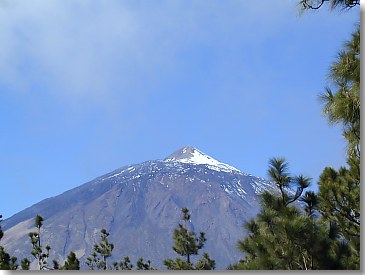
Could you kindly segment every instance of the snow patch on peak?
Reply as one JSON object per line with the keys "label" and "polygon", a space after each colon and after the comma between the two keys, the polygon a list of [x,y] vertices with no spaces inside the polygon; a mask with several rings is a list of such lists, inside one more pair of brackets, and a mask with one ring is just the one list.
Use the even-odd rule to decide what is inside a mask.
{"label": "snow patch on peak", "polygon": [[236,168],[224,163],[220,162],[213,158],[207,155],[195,148],[190,146],[186,146],[177,151],[165,159],[163,160],[166,162],[177,162],[193,164],[200,165],[205,165],[212,170],[228,172],[236,172],[243,173]]}

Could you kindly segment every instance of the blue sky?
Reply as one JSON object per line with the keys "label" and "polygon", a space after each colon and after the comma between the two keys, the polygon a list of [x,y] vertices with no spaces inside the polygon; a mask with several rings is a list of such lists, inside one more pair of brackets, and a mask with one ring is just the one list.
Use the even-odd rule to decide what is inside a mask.
{"label": "blue sky", "polygon": [[184,145],[192,145],[204,152],[245,172],[265,178],[268,160],[276,156],[285,156],[294,175],[301,173],[316,180],[325,166],[338,167],[345,164],[345,144],[339,127],[330,127],[321,113],[318,95],[329,82],[327,76],[328,68],[360,19],[359,8],[348,12],[328,12],[326,8],[299,16],[296,0],[263,0],[258,3],[246,0],[178,0],[172,1],[124,0],[82,1],[60,0],[2,0],[0,4],[0,181],[1,189],[0,212],[5,218],[43,199],[54,196],[122,166],[147,160],[163,158]]}

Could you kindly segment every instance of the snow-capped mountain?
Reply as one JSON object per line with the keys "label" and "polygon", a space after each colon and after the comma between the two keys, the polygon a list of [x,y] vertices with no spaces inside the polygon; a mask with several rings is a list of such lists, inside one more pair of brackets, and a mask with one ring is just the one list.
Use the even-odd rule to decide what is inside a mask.
{"label": "snow-capped mountain", "polygon": [[240,172],[239,170],[227,164],[220,162],[213,158],[203,153],[195,148],[190,146],[186,146],[169,156],[163,161],[170,162],[175,162],[188,163],[192,164],[201,165],[199,164],[205,165],[210,169],[218,171],[227,172]]}
{"label": "snow-capped mountain", "polygon": [[172,250],[172,232],[179,222],[181,208],[186,207],[192,212],[191,225],[197,232],[204,231],[208,240],[203,250],[207,252],[216,260],[218,269],[225,269],[228,264],[238,261],[242,256],[236,249],[237,241],[243,238],[246,233],[242,225],[247,220],[255,216],[259,210],[259,201],[258,194],[265,190],[275,190],[273,186],[263,179],[245,173],[229,165],[219,161],[190,146],[180,149],[164,159],[149,161],[138,164],[125,166],[57,196],[42,201],[22,211],[3,222],[6,237],[2,240],[7,250],[20,258],[30,255],[31,248],[27,233],[33,230],[34,218],[39,213],[45,218],[43,230],[43,243],[48,243],[52,248],[50,258],[63,260],[70,251],[75,251],[82,263],[90,253],[94,242],[98,241],[100,229],[105,227],[110,233],[110,240],[116,245],[113,254],[116,261],[128,255],[134,262],[140,257],[151,260],[153,266],[163,268],[162,262],[165,258],[178,256]]}

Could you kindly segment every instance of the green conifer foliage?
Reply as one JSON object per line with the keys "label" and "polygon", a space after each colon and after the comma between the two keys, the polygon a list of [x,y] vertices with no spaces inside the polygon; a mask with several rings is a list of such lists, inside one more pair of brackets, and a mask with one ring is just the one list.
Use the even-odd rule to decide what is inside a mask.
{"label": "green conifer foliage", "polygon": [[[44,219],[41,215],[37,215],[35,219],[35,226],[37,231],[33,232],[30,232],[28,235],[30,239],[32,245],[32,249],[31,253],[33,256],[37,261],[39,270],[45,270],[58,269],[59,265],[57,261],[53,259],[53,268],[50,268],[48,265],[49,251],[50,253],[51,247],[47,245],[43,248],[41,240],[41,227],[42,229]],[[28,259],[27,260],[23,259],[24,263],[26,263]]]}
{"label": "green conifer foliage", "polygon": [[[18,267],[17,261],[17,257],[11,256],[6,252],[4,247],[0,245],[0,270],[16,270]],[[4,234],[1,228],[2,216],[1,214],[0,217],[0,241],[4,235]]]}
{"label": "green conifer foliage", "polygon": [[203,258],[194,266],[191,261],[191,255],[198,255],[199,250],[202,249],[206,241],[205,234],[204,232],[200,232],[199,237],[197,237],[195,232],[188,229],[187,224],[190,220],[190,214],[188,208],[182,208],[182,223],[180,223],[173,233],[173,238],[175,242],[172,248],[175,252],[181,256],[186,257],[186,260],[180,258],[172,259],[168,259],[164,260],[164,264],[168,269],[173,270],[182,270],[205,269],[215,269],[215,261],[209,258],[208,253],[204,253]]}
{"label": "green conifer foliage", "polygon": [[337,225],[340,236],[344,239],[344,243],[349,246],[348,256],[352,259],[347,261],[349,269],[360,269],[360,180],[353,176],[350,169],[342,167],[337,171],[327,166],[320,177],[319,186],[319,196],[321,203],[319,208],[324,220]]}
{"label": "green conifer foliage", "polygon": [[139,258],[139,260],[137,262],[137,270],[154,270],[154,268],[152,268],[150,260],[149,260],[145,263],[143,259],[144,258]]}
{"label": "green conifer foliage", "polygon": [[80,263],[75,253],[74,252],[70,252],[64,264],[60,269],[63,270],[79,270],[80,268]]}
{"label": "green conifer foliage", "polygon": [[[343,246],[338,248],[338,252],[349,256],[345,263],[349,269],[360,269],[360,30],[359,25],[352,35],[351,40],[344,44],[344,49],[339,52],[337,59],[331,66],[329,76],[336,90],[335,92],[328,88],[325,93],[320,96],[323,103],[323,110],[330,123],[335,123],[343,126],[343,135],[347,141],[348,146],[347,157],[347,161],[348,167],[341,167],[338,171],[330,167],[326,167],[320,177],[319,183],[319,193],[320,205],[319,210],[325,220],[337,225],[339,229],[339,233],[344,240]],[[347,248],[343,249],[346,244]]]}
{"label": "green conifer foliage", "polygon": [[169,270],[192,270],[194,269],[192,264],[181,258],[178,258],[174,259],[168,259],[164,260],[164,264],[167,268]]}
{"label": "green conifer foliage", "polygon": [[304,196],[302,196],[299,200],[305,203],[304,211],[309,215],[307,216],[312,216],[314,215],[317,208],[318,208],[319,202],[318,196],[312,191],[307,191]]}
{"label": "green conifer foliage", "polygon": [[[273,158],[269,160],[269,166],[268,173],[269,179],[279,188],[281,195],[281,199],[277,202],[283,206],[287,206],[295,201],[301,196],[304,189],[310,186],[311,178],[305,177],[301,175],[295,177],[291,177],[288,171],[289,163],[283,158]],[[288,192],[289,187],[291,189],[296,189],[296,193],[293,195]]]}
{"label": "green conifer foliage", "polygon": [[323,105],[323,113],[328,118],[328,122],[332,124],[340,124],[343,128],[343,135],[348,143],[348,154],[349,158],[360,159],[360,28],[358,25],[350,40],[344,44],[344,49],[339,52],[336,61],[331,65],[330,69],[329,78],[332,83],[333,89],[327,87],[324,93],[321,94],[319,98]]}
{"label": "green conifer foliage", "polygon": [[11,258],[9,254],[5,251],[4,247],[0,246],[0,270],[10,270],[10,258]]}
{"label": "green conifer foliage", "polygon": [[29,270],[30,266],[30,260],[28,258],[24,258],[23,260],[22,258],[21,265],[21,269],[24,270]]}
{"label": "green conifer foliage", "polygon": [[0,240],[3,238],[4,234],[2,230],[1,224],[2,220],[2,215],[0,215]]}
{"label": "green conifer foliage", "polygon": [[195,270],[214,270],[215,268],[215,261],[212,259],[210,257],[208,253],[204,253],[203,255],[195,265]]}
{"label": "green conifer foliage", "polygon": [[108,258],[111,257],[114,246],[111,242],[110,244],[108,237],[109,237],[109,233],[104,227],[101,231],[101,239],[100,243],[98,243],[94,244],[93,250],[92,254],[88,257],[86,263],[92,271],[93,270],[97,269],[102,270],[106,270],[111,268],[114,266],[109,266],[108,262]]}
{"label": "green conifer foliage", "polygon": [[329,7],[331,11],[337,8],[342,9],[350,9],[356,6],[360,6],[360,0],[300,0],[300,4],[303,10],[312,9],[318,9],[322,7],[324,3],[329,3]]}
{"label": "green conifer foliage", "polygon": [[[231,265],[228,269],[275,270],[303,270],[326,269],[347,269],[346,263],[348,256],[349,246],[339,238],[338,229],[334,223],[328,227],[328,223],[316,217],[315,213],[318,206],[318,198],[311,190],[300,197],[304,189],[309,186],[310,179],[303,176],[291,177],[287,170],[288,164],[282,159],[272,159],[269,163],[269,174],[273,182],[277,184],[280,190],[280,194],[275,194],[265,191],[261,196],[261,210],[255,219],[248,221],[245,226],[249,233],[248,237],[238,243],[238,249],[246,254],[245,258],[235,265]],[[297,190],[294,196],[284,189],[290,187],[290,182],[294,182]],[[301,201],[305,204],[303,212],[294,201]]]}
{"label": "green conifer foliage", "polygon": [[187,229],[187,223],[190,219],[189,209],[183,207],[182,211],[183,217],[182,216],[183,224],[179,224],[177,229],[174,230],[173,237],[175,241],[173,248],[175,252],[182,256],[186,256],[187,263],[191,263],[190,259],[191,255],[197,255],[199,250],[203,247],[206,240],[204,232],[200,232],[200,235],[197,239],[195,232],[191,231]]}
{"label": "green conifer foliage", "polygon": [[90,270],[94,270],[98,269],[98,264],[100,260],[100,259],[95,251],[96,250],[94,250],[91,255],[87,257],[85,262],[86,264],[87,265],[88,265]]}
{"label": "green conifer foliage", "polygon": [[53,261],[53,270],[59,270],[60,268],[59,264],[57,260],[53,260],[52,263]]}
{"label": "green conifer foliage", "polygon": [[123,260],[122,260],[118,263],[114,263],[114,266],[117,267],[119,266],[120,267],[115,269],[126,270],[132,270],[133,266],[133,264],[131,262],[129,257],[127,256],[125,256]]}
{"label": "green conifer foliage", "polygon": [[[10,256],[7,252],[6,254],[4,247],[0,246],[0,270],[9,270]],[[4,235],[4,234],[1,228],[1,223],[0,226],[0,241]],[[0,222],[2,222],[2,215],[0,215]]]}

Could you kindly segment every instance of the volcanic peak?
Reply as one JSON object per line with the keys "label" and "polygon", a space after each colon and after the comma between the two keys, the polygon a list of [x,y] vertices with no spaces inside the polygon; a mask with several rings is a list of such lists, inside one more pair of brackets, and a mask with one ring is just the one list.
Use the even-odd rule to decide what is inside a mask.
{"label": "volcanic peak", "polygon": [[165,162],[177,162],[208,166],[208,168],[219,171],[230,172],[241,172],[241,171],[227,164],[221,162],[209,156],[197,149],[191,146],[185,146],[164,159]]}

